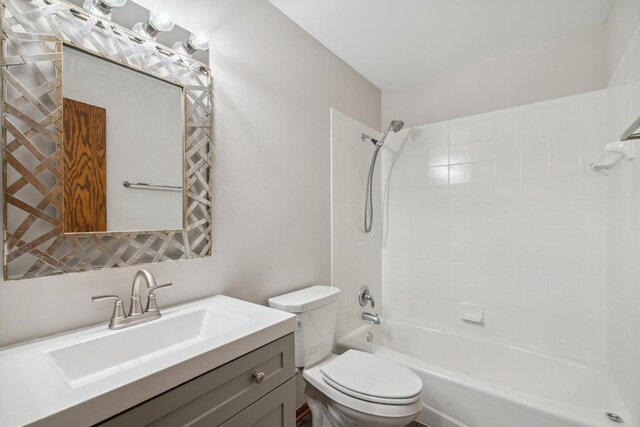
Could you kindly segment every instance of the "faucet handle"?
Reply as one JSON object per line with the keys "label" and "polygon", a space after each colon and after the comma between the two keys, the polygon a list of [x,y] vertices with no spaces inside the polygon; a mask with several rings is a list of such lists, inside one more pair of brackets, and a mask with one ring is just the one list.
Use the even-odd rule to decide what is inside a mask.
{"label": "faucet handle", "polygon": [[100,295],[98,296],[92,296],[91,298],[92,302],[99,302],[109,300],[116,300],[116,302],[121,301],[119,296],[115,295]]}
{"label": "faucet handle", "polygon": [[360,306],[363,307],[369,302],[371,303],[371,307],[373,308],[375,307],[375,303],[374,299],[369,290],[368,286],[364,285],[360,289],[358,297]]}
{"label": "faucet handle", "polygon": [[110,300],[115,300],[114,309],[111,319],[111,325],[114,321],[126,318],[126,316],[123,305],[122,300],[116,295],[102,295],[96,296],[91,297],[92,302],[98,302]]}
{"label": "faucet handle", "polygon": [[159,310],[156,300],[155,292],[160,289],[170,287],[172,286],[172,283],[165,283],[167,284],[157,285],[153,287],[149,290],[148,298],[146,307],[145,312],[158,312]]}

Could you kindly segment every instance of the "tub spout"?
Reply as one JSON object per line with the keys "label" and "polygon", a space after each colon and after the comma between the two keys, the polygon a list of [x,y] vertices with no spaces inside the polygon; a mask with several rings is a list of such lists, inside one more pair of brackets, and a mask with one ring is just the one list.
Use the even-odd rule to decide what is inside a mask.
{"label": "tub spout", "polygon": [[361,318],[366,321],[372,321],[374,324],[378,325],[381,323],[380,318],[377,314],[372,314],[367,312],[363,312]]}

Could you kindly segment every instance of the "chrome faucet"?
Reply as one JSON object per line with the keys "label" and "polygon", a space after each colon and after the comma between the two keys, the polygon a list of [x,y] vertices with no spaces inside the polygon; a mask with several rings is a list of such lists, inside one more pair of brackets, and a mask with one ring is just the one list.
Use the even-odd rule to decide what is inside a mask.
{"label": "chrome faucet", "polygon": [[380,318],[377,314],[372,314],[367,312],[363,312],[361,318],[366,321],[372,321],[375,325],[379,325],[381,323]]}
{"label": "chrome faucet", "polygon": [[148,290],[157,286],[155,279],[151,272],[147,270],[142,269],[138,270],[134,276],[131,293],[131,300],[129,313],[129,317],[142,315],[144,313],[140,299],[140,282],[143,278],[145,280]]}
{"label": "chrome faucet", "polygon": [[[122,300],[116,295],[105,295],[92,297],[92,301],[96,302],[108,300],[115,300],[114,310],[109,325],[109,329],[120,329],[150,321],[159,318],[161,314],[157,305],[155,292],[160,289],[172,286],[171,283],[161,285],[157,285],[154,277],[150,271],[141,269],[137,271],[134,277],[132,287],[130,308],[128,316],[125,312]],[[147,302],[145,310],[143,312],[140,296],[140,281],[144,279],[149,290]]]}

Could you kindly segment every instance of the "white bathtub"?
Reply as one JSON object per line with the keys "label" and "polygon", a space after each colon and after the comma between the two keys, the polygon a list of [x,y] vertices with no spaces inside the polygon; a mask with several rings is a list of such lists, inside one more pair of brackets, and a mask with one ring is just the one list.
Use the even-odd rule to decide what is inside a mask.
{"label": "white bathtub", "polygon": [[[424,409],[417,420],[431,427],[595,427],[634,426],[622,403],[616,388],[608,374],[595,368],[510,346],[458,334],[387,320],[382,326],[363,326],[338,341],[339,352],[351,348],[374,353],[406,365],[420,376],[424,385]],[[625,424],[617,424],[608,419],[604,412],[613,412],[624,418]],[[373,335],[372,342],[367,342],[366,335],[370,330]]]}

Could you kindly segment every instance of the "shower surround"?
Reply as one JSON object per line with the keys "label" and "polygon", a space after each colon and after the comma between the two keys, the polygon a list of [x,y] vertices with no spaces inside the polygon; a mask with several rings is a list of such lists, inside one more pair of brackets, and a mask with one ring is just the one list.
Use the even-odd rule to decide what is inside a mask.
{"label": "shower surround", "polygon": [[[360,337],[364,347],[386,345],[405,362],[420,340],[401,339],[410,330],[432,327],[458,336],[559,355],[567,363],[590,366],[606,375],[611,372],[628,411],[624,411],[629,425],[640,419],[640,217],[640,159],[621,163],[606,176],[592,171],[588,164],[602,157],[605,144],[616,139],[640,113],[640,26],[630,41],[607,89],[520,107],[411,128],[389,138],[382,152],[382,172],[378,177],[377,232],[363,239],[361,230],[366,170],[371,154],[359,141],[359,133],[365,126],[335,111],[332,132],[332,247],[333,283],[348,290],[338,328],[339,337],[350,331],[354,337],[363,329],[355,296],[361,284],[374,283],[374,295],[383,292],[383,326],[373,328],[373,344]],[[484,316],[482,324],[466,323],[459,318],[461,301],[483,305]],[[476,351],[453,345],[451,354],[483,359]],[[387,333],[392,325],[405,325],[396,334]],[[413,349],[403,351],[403,342]]]}
{"label": "shower surround", "polygon": [[[420,325],[436,325],[490,337],[561,355],[599,362],[606,362],[605,222],[606,202],[606,177],[589,169],[588,164],[601,156],[606,139],[606,90],[590,93],[408,129],[390,138],[383,150],[383,287],[385,315]],[[484,318],[481,324],[463,322],[460,317],[460,302],[484,305]]]}
{"label": "shower surround", "polygon": [[[634,161],[622,163],[612,170],[607,179],[607,363],[619,386],[628,409],[638,423],[640,419],[640,327],[640,159],[636,157]],[[640,27],[638,27],[607,89],[608,103],[608,138],[612,139],[621,134],[624,129],[640,115]],[[635,155],[639,155],[640,142],[635,142]]]}
{"label": "shower surround", "polygon": [[[637,282],[640,277],[640,168],[638,160],[622,163],[606,176],[589,169],[589,164],[602,156],[605,143],[613,141],[640,112],[640,35],[635,36],[608,89],[409,129],[390,137],[382,150],[382,167],[377,169],[374,190],[374,229],[370,235],[363,232],[364,192],[372,147],[360,141],[360,133],[373,131],[338,111],[332,111],[332,281],[345,292],[338,320],[337,337],[358,336],[363,327],[356,296],[360,285],[369,284],[378,303],[381,293],[383,325],[371,327],[376,345],[388,340],[388,349],[415,370],[420,370],[410,362],[411,351],[402,351],[403,343],[414,349],[423,338],[405,339],[410,330],[429,330],[503,345],[506,350],[513,345],[596,371],[608,380],[610,371],[616,384],[610,397],[631,426],[640,416],[640,333],[640,293]],[[484,306],[484,321],[478,325],[460,319],[461,301]],[[448,349],[463,357],[474,352],[456,345]],[[604,399],[597,399],[596,413],[613,406]],[[426,405],[423,420],[434,413]],[[388,329],[401,324],[392,335]],[[345,347],[361,348],[352,342]]]}
{"label": "shower surround", "polygon": [[336,338],[341,337],[362,325],[361,313],[364,309],[358,305],[358,292],[362,285],[368,285],[376,302],[375,309],[367,305],[366,310],[373,312],[382,308],[382,255],[381,251],[382,231],[382,204],[380,194],[381,162],[379,157],[373,176],[373,220],[370,234],[364,232],[365,192],[371,157],[374,149],[370,141],[362,141],[361,136],[363,132],[377,140],[381,134],[332,108],[331,113],[331,195],[332,199],[331,262],[332,285],[340,288],[343,292],[338,309],[336,329]]}

